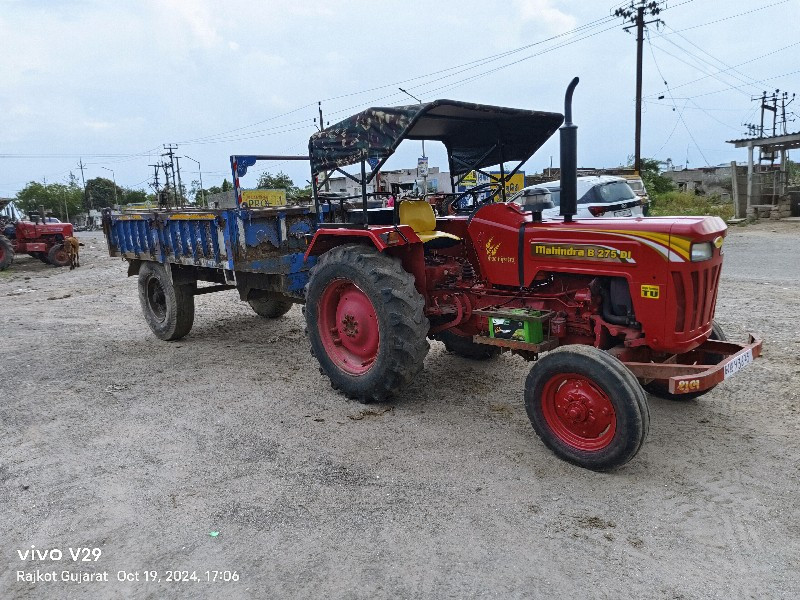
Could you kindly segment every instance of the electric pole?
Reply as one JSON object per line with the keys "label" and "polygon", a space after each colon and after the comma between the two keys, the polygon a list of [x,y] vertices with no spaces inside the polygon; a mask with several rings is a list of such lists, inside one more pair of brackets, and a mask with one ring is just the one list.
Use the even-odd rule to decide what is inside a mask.
{"label": "electric pole", "polygon": [[178,184],[177,189],[180,200],[181,207],[185,206],[184,205],[184,201],[183,188],[181,179],[179,161],[179,157],[175,155],[175,161],[177,169]]}
{"label": "electric pole", "polygon": [[[321,106],[321,101],[318,102],[319,120],[319,127],[320,131],[324,129],[324,125],[323,114]],[[325,192],[330,192],[330,183],[328,173],[326,170],[324,174],[325,178]]]}
{"label": "electric pole", "polygon": [[625,22],[632,23],[623,30],[628,31],[635,27],[637,32],[637,58],[635,128],[635,151],[634,168],[636,176],[640,174],[641,164],[641,117],[642,95],[642,78],[644,29],[649,24],[663,22],[659,19],[644,21],[648,16],[656,16],[662,11],[657,0],[648,1],[644,0],[631,0],[630,6],[617,8],[613,16],[622,17]]}
{"label": "electric pole", "polygon": [[[176,187],[176,180],[174,157],[174,152],[179,146],[170,144],[164,144],[164,148],[168,151],[161,156],[169,156],[170,160],[169,166],[170,166],[172,173],[173,192],[173,196],[175,201],[175,207],[179,206],[178,205],[178,200]],[[167,180],[169,180],[169,176],[167,173]],[[165,167],[165,174],[166,172],[166,165]]]}
{"label": "electric pole", "polygon": [[88,212],[91,208],[91,202],[89,197],[87,193],[85,180],[84,175],[84,166],[82,162],[82,157],[79,160],[79,167],[81,174],[84,196],[84,206]]}

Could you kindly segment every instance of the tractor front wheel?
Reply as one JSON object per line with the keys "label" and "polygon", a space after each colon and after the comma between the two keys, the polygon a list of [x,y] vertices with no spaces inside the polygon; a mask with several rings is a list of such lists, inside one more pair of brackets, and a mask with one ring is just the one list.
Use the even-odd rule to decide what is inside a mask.
{"label": "tractor front wheel", "polygon": [[402,268],[399,260],[362,245],[348,245],[335,248],[323,255],[313,270],[306,291],[305,315],[312,354],[317,358],[323,371],[330,379],[332,386],[351,398],[366,402],[384,400],[399,392],[421,371],[429,346],[426,338],[430,325],[424,314],[424,300],[415,287],[413,277]]}
{"label": "tractor front wheel", "polygon": [[70,260],[69,255],[63,244],[57,244],[50,248],[47,256],[49,263],[57,267],[64,267],[70,264]]}
{"label": "tractor front wheel", "polygon": [[0,234],[0,271],[4,270],[12,264],[14,259],[14,250],[10,240],[6,237]]}
{"label": "tractor front wheel", "polygon": [[645,393],[635,377],[621,362],[599,349],[589,346],[570,345],[560,348],[544,356],[532,368],[526,380],[524,400],[527,412],[534,429],[546,446],[562,459],[588,469],[602,471],[613,469],[625,464],[637,454],[647,435],[649,428],[649,410]]}
{"label": "tractor front wheel", "polygon": [[[654,380],[642,385],[645,391],[657,397],[675,401],[686,401],[700,397],[711,391],[715,386],[705,390],[680,394],[674,394],[669,392],[668,381]],[[727,338],[720,324],[715,319],[712,323],[712,331],[708,339],[712,340],[727,341]],[[719,355],[712,355],[708,358],[717,363],[722,360],[723,356]]]}
{"label": "tractor front wheel", "polygon": [[266,297],[254,298],[247,300],[252,309],[260,316],[271,319],[280,317],[287,313],[291,308],[293,303],[290,299],[278,293],[271,293]]}
{"label": "tractor front wheel", "polygon": [[174,285],[169,280],[164,265],[151,262],[144,262],[140,268],[138,279],[139,299],[146,322],[155,335],[161,340],[170,341],[178,340],[188,334],[192,327],[194,316],[194,298],[193,287],[189,285]]}

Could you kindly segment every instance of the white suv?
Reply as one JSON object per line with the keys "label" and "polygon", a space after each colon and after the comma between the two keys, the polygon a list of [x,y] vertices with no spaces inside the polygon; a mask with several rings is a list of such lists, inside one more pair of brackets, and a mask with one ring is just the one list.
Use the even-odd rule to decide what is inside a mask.
{"label": "white suv", "polygon": [[[624,178],[613,176],[585,176],[577,178],[577,218],[612,217],[643,217],[642,202]],[[524,188],[512,197],[510,201],[524,206],[526,197],[534,190],[541,190],[546,189],[550,194],[554,207],[542,210],[542,216],[546,218],[558,217],[560,208],[560,181],[552,181]]]}

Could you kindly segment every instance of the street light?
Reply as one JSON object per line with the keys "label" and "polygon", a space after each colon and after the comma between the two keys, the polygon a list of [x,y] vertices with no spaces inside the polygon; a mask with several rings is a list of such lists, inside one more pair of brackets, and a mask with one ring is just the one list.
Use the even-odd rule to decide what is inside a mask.
{"label": "street light", "polygon": [[114,170],[110,169],[111,168],[104,167],[100,167],[113,173],[112,174],[112,179],[114,186],[114,204],[118,206],[117,198],[117,194],[116,192],[117,188],[115,180],[115,175]]}
{"label": "street light", "polygon": [[207,207],[204,192],[202,180],[202,174],[201,167],[199,161],[188,156],[184,155],[184,157],[198,164],[198,169],[200,180],[201,192],[201,196],[202,204]]}
{"label": "street light", "polygon": [[[399,90],[418,102],[421,106],[423,104],[421,100],[406,90],[401,87],[398,87]],[[423,196],[427,195],[427,167],[426,172],[423,177],[424,187]],[[422,158],[427,159],[425,152],[425,142],[426,141],[422,140]]]}

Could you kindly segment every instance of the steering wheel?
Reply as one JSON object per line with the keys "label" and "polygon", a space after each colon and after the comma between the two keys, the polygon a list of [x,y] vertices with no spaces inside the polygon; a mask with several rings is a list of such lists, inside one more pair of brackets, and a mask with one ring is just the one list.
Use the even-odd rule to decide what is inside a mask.
{"label": "steering wheel", "polygon": [[[447,205],[449,209],[456,213],[472,212],[480,205],[491,202],[496,195],[500,192],[501,188],[499,182],[487,182],[474,187],[455,196]],[[492,187],[496,188],[490,195],[479,202],[477,199],[477,194],[487,189],[491,189]],[[473,201],[472,206],[463,208],[457,206],[463,198],[472,197]]]}

